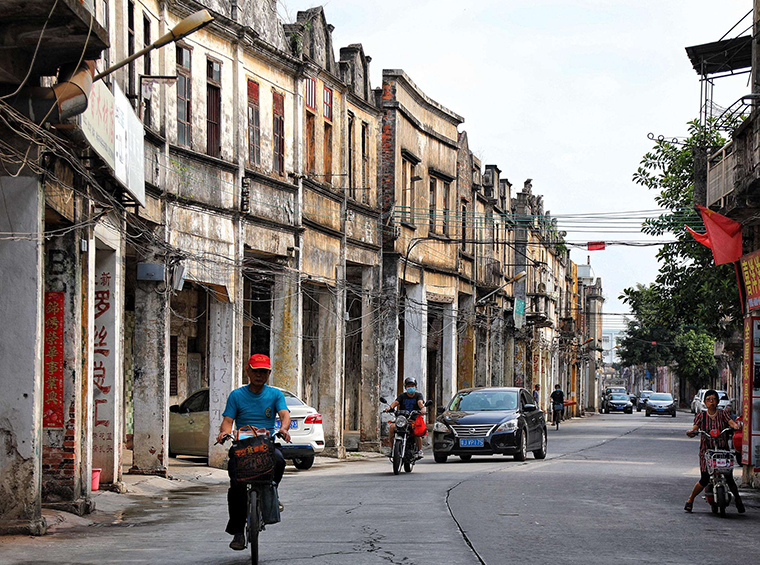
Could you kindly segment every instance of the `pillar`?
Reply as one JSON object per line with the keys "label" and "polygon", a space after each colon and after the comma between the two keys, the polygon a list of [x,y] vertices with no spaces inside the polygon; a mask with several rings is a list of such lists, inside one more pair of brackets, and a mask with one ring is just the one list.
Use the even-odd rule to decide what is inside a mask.
{"label": "pillar", "polygon": [[297,394],[301,394],[300,384],[301,378],[301,307],[300,286],[298,280],[298,275],[291,272],[286,272],[276,276],[273,291],[272,327],[271,332],[271,351],[272,375],[270,379],[271,384],[290,390]]}
{"label": "pillar", "polygon": [[458,303],[458,312],[460,323],[463,327],[458,333],[457,378],[456,387],[459,389],[468,388],[473,387],[475,367],[475,338],[473,321],[475,317],[474,310],[474,298],[470,295],[460,295]]}
{"label": "pillar", "polygon": [[[133,465],[129,472],[136,474],[151,474],[166,476],[168,457],[168,422],[170,342],[169,301],[165,283],[148,280],[137,280],[135,291],[135,313],[133,407],[134,414],[133,433]],[[162,256],[154,254],[144,260],[151,263],[165,263]]]}
{"label": "pillar", "polygon": [[360,407],[360,451],[375,450],[379,448],[380,432],[379,425],[380,395],[378,357],[378,317],[375,313],[377,304],[375,296],[378,284],[379,267],[365,267],[362,271],[362,332]]}
{"label": "pillar", "polygon": [[[443,313],[442,356],[442,391],[441,395],[444,402],[448,402],[453,396],[456,390],[457,378],[457,303],[452,303],[444,305]],[[436,415],[438,407],[436,405],[431,412]]]}
{"label": "pillar", "polygon": [[424,283],[407,285],[406,303],[404,312],[405,316],[404,377],[416,377],[418,385],[418,390],[427,398],[426,390],[427,380],[427,301]]}
{"label": "pillar", "polygon": [[507,326],[504,344],[505,349],[504,353],[505,365],[505,386],[511,387],[515,387],[515,339],[514,328]]}
{"label": "pillar", "polygon": [[[0,534],[23,534],[40,535],[45,533],[46,521],[41,515],[41,463],[42,441],[41,415],[43,399],[43,294],[44,284],[42,239],[25,238],[18,240],[0,239],[0,348],[0,447]],[[43,231],[43,192],[38,178],[21,176],[15,177],[0,177],[0,188],[4,197],[0,200],[0,231],[39,234]]]}
{"label": "pillar", "polygon": [[123,435],[122,407],[123,365],[123,278],[123,259],[118,231],[100,224],[96,229],[96,243],[94,281],[92,296],[93,311],[92,390],[93,395],[92,430],[92,466],[101,469],[100,484],[118,484],[121,480],[121,470]]}
{"label": "pillar", "polygon": [[491,379],[490,386],[504,386],[504,328],[503,311],[499,309],[494,310],[490,323],[490,339],[489,343],[491,367],[490,374]]}
{"label": "pillar", "polygon": [[63,363],[59,373],[49,375],[49,385],[59,382],[61,386],[57,400],[43,410],[42,493],[44,505],[81,515],[90,509],[85,482],[81,472],[84,462],[82,444],[78,439],[82,434],[86,403],[82,397],[82,287],[80,251],[80,236],[76,231],[57,237],[51,238],[46,245],[45,292],[60,295],[61,312],[55,320],[46,320],[45,328],[53,328],[58,325],[58,318],[63,320],[62,332],[48,334],[47,346],[59,349]]}
{"label": "pillar", "polygon": [[319,306],[317,360],[318,370],[318,409],[323,416],[323,424],[325,436],[325,450],[327,454],[345,458],[345,449],[342,442],[343,432],[343,407],[342,388],[343,358],[344,354],[342,334],[345,298],[342,293],[330,288],[321,288],[317,294]]}
{"label": "pillar", "polygon": [[[381,293],[379,298],[378,343],[378,359],[379,389],[380,397],[384,398],[390,403],[395,399],[397,391],[398,362],[399,318],[398,271],[398,257],[384,255],[381,276]],[[389,415],[381,413],[379,423],[381,430],[381,437],[387,441]]]}
{"label": "pillar", "polygon": [[228,396],[236,387],[235,375],[237,363],[235,359],[235,309],[233,303],[221,302],[212,296],[209,300],[208,339],[209,416],[209,465],[214,467],[225,468],[229,443],[225,446],[215,444],[217,434],[223,419],[222,414],[225,408]]}
{"label": "pillar", "polygon": [[490,386],[490,374],[489,344],[490,324],[489,307],[482,307],[482,314],[476,314],[475,341],[475,357],[476,361],[473,386],[480,387]]}

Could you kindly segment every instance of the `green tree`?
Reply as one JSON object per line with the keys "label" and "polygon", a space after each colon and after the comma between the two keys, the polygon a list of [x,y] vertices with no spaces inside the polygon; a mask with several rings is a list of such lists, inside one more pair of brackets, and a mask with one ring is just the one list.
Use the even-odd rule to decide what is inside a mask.
{"label": "green tree", "polygon": [[703,332],[697,332],[693,330],[689,330],[676,336],[675,341],[678,363],[675,369],[676,374],[689,380],[695,388],[700,388],[706,385],[716,370],[716,365],[714,355],[714,349],[715,339]]}

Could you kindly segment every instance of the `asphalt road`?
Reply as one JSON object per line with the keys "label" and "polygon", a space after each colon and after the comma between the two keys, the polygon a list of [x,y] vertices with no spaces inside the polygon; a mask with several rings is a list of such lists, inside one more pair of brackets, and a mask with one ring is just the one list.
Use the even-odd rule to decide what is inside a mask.
{"label": "asphalt road", "polygon": [[[262,563],[359,564],[411,564],[594,563],[742,563],[760,553],[760,508],[750,507],[744,516],[737,515],[733,506],[724,520],[711,514],[704,500],[696,501],[694,514],[683,513],[682,506],[698,475],[697,462],[698,442],[683,435],[691,418],[681,413],[678,418],[645,418],[642,414],[597,416],[565,423],[559,431],[549,430],[549,456],[543,461],[516,462],[510,457],[495,456],[437,464],[428,456],[408,475],[393,476],[389,461],[381,459],[320,467],[287,475],[280,493],[286,508],[282,523],[270,527],[262,535]],[[116,517],[101,515],[95,525],[67,530],[40,538],[0,538],[0,563],[69,564],[246,564],[250,553],[228,550],[229,536],[223,532],[226,521],[226,488],[201,486],[140,500]]]}

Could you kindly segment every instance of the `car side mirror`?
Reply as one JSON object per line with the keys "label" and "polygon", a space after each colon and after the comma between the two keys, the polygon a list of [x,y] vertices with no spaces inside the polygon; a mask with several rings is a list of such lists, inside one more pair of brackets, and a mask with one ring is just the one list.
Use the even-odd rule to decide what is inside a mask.
{"label": "car side mirror", "polygon": [[437,409],[437,415],[441,415],[442,414],[446,411],[446,407],[444,406],[438,406]]}
{"label": "car side mirror", "polygon": [[175,413],[179,413],[179,405],[175,404],[176,405],[172,405],[169,407],[169,411]]}
{"label": "car side mirror", "polygon": [[537,406],[534,404],[525,404],[522,408],[526,411],[533,411],[537,409]]}
{"label": "car side mirror", "polygon": [[380,397],[379,401],[386,404],[388,403],[386,399],[384,397]]}

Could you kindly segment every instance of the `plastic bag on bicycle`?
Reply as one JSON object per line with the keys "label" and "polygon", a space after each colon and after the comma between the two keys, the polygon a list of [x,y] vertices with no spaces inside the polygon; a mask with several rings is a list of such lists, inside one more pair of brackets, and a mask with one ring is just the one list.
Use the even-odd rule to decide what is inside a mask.
{"label": "plastic bag on bicycle", "polygon": [[279,500],[277,487],[273,482],[271,486],[265,487],[260,490],[261,494],[261,510],[263,522],[266,524],[274,524],[281,521],[281,517],[279,507]]}

